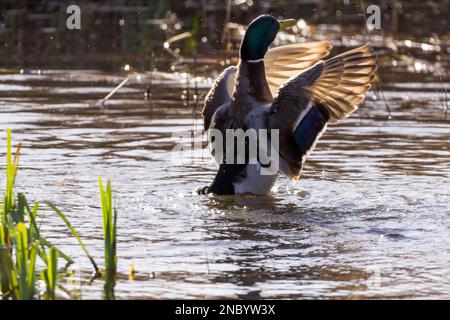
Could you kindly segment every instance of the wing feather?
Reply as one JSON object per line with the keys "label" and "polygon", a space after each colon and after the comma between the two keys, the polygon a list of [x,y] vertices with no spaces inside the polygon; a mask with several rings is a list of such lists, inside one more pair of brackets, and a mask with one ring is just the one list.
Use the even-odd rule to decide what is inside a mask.
{"label": "wing feather", "polygon": [[376,59],[369,45],[367,44],[346,52],[332,58],[322,63],[323,69],[320,76],[303,89],[309,94],[314,102],[320,103],[327,107],[332,115],[330,122],[334,123],[347,117],[352,113],[357,110],[358,106],[364,99],[364,93],[370,89],[377,68]]}
{"label": "wing feather", "polygon": [[225,69],[218,77],[213,84],[205,99],[204,107],[202,112],[204,123],[204,132],[210,127],[212,117],[217,109],[221,106],[231,101],[232,91],[234,87],[235,80],[237,69],[234,65]]}
{"label": "wing feather", "polygon": [[269,50],[264,58],[266,75],[272,95],[276,94],[280,86],[284,83],[291,77],[300,73],[312,66],[328,55],[332,47],[330,41],[316,41],[312,42],[288,45],[277,47]]}
{"label": "wing feather", "polygon": [[367,44],[363,46],[346,52],[326,61],[321,61],[285,81],[281,75],[291,71],[290,67],[284,71],[273,72],[269,84],[273,86],[281,85],[270,109],[268,122],[270,129],[278,129],[280,138],[279,151],[285,167],[280,170],[294,180],[299,178],[304,160],[314,147],[320,136],[324,131],[328,123],[332,123],[345,118],[357,110],[358,106],[364,99],[364,93],[368,91],[375,76],[376,66],[375,57]]}

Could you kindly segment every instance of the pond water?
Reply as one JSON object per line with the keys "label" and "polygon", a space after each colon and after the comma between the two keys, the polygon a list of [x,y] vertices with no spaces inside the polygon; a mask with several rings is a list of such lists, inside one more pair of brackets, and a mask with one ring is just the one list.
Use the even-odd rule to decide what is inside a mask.
{"label": "pond water", "polygon": [[[407,73],[390,68],[379,72],[387,74],[382,90],[391,110],[390,120],[383,96],[372,92],[356,114],[337,125],[330,126],[306,164],[300,181],[294,186],[285,177],[279,178],[272,195],[264,197],[234,197],[200,196],[193,191],[210,183],[217,167],[201,148],[171,152],[184,133],[201,129],[200,104],[194,109],[193,93],[201,99],[210,84],[211,71],[186,93],[185,73],[152,73],[151,99],[143,99],[149,75],[145,74],[122,89],[109,101],[106,110],[94,104],[125,78],[124,74],[88,70],[1,72],[0,77],[0,97],[1,159],[4,164],[5,128],[12,127],[14,143],[22,142],[23,148],[16,191],[24,191],[29,199],[52,201],[66,213],[98,263],[102,264],[103,250],[101,213],[97,177],[111,178],[118,212],[118,268],[121,274],[116,287],[117,298],[420,298],[449,298],[450,293],[450,114],[446,116],[444,92],[450,90],[450,83],[434,77]],[[92,267],[58,216],[49,213],[41,218],[45,235],[78,262],[71,269],[84,275],[82,283],[66,284],[67,289],[81,285],[82,298],[101,299],[102,281],[96,280],[89,286],[85,279]],[[136,280],[130,281],[128,276],[132,262],[136,270]],[[1,173],[1,191],[6,177]]]}

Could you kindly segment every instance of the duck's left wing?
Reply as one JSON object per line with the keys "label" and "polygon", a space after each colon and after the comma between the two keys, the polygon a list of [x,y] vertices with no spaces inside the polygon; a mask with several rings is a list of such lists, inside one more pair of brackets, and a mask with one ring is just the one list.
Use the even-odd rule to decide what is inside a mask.
{"label": "duck's left wing", "polygon": [[331,43],[328,41],[315,41],[304,43],[286,45],[270,49],[265,56],[264,60],[266,76],[272,95],[275,96],[280,86],[286,82],[289,78],[302,72],[316,63],[328,55],[332,47]]}
{"label": "duck's left wing", "polygon": [[218,77],[213,84],[205,99],[204,109],[202,113],[204,121],[204,132],[210,127],[212,117],[217,109],[222,105],[229,102],[231,99],[232,91],[234,87],[235,80],[237,69],[235,66],[230,66],[223,71]]}

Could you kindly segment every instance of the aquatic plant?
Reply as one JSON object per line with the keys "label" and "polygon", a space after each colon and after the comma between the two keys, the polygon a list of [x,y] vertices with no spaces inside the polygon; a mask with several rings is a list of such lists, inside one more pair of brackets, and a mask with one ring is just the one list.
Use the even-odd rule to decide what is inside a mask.
{"label": "aquatic plant", "polygon": [[109,179],[105,190],[104,188],[102,180],[99,176],[99,182],[103,222],[104,244],[104,261],[105,267],[104,282],[104,299],[111,300],[115,298],[114,293],[114,289],[116,281],[117,261],[117,257],[116,253],[117,243],[116,237],[117,233],[117,212],[114,208],[113,210],[111,184]]}
{"label": "aquatic plant", "polygon": [[57,274],[58,251],[54,247],[50,249],[47,258],[47,268],[41,272],[41,279],[46,285],[46,298],[49,300],[54,300],[55,298]]}
{"label": "aquatic plant", "polygon": [[[19,143],[13,158],[12,149],[11,129],[7,129],[6,168],[6,189],[0,209],[0,286],[2,299],[8,299],[27,300],[37,298],[36,277],[37,273],[36,266],[36,260],[39,256],[45,267],[41,272],[41,279],[45,284],[46,289],[44,295],[46,299],[54,299],[57,285],[58,271],[57,266],[59,256],[67,262],[61,273],[63,274],[74,261],[41,235],[40,228],[36,221],[40,206],[40,202],[35,202],[31,210],[24,194],[18,193],[16,198],[14,191],[16,178],[19,166],[19,158],[21,147]],[[96,263],[89,254],[80,237],[67,218],[55,205],[47,201],[43,201],[47,208],[56,213],[63,221],[77,240],[90,260],[97,274],[98,270]]]}

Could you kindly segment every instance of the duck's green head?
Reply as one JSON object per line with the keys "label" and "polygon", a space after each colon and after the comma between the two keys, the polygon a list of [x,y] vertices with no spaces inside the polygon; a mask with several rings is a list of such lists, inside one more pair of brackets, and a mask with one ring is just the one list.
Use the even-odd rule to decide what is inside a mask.
{"label": "duck's green head", "polygon": [[251,61],[263,59],[268,49],[268,48],[275,38],[279,30],[284,29],[296,23],[296,21],[292,19],[286,20],[278,20],[270,15],[266,14],[258,17],[249,24],[241,44],[240,53],[240,58],[243,60],[249,60]]}

